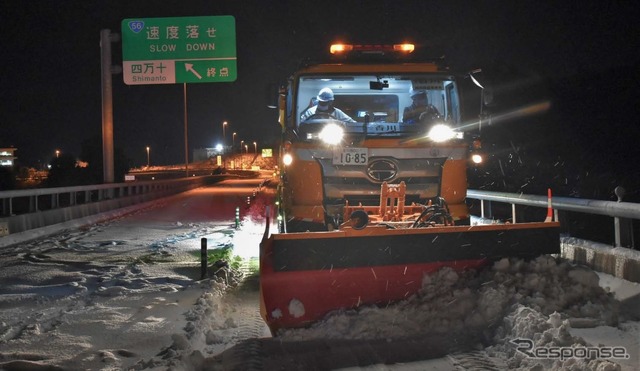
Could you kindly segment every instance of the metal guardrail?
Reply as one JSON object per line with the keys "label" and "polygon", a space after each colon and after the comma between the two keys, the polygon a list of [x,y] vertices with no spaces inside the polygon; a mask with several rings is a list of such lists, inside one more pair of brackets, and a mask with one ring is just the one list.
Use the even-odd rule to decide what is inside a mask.
{"label": "metal guardrail", "polygon": [[176,179],[145,181],[79,186],[0,191],[0,237],[44,227],[83,217],[130,206],[179,193],[216,181],[216,176],[196,176]]}
{"label": "metal guardrail", "polygon": [[[189,178],[160,181],[147,181],[79,186],[0,191],[0,198],[2,208],[0,216],[10,216],[47,210],[87,203],[136,195],[162,192],[174,189],[181,189],[195,182],[193,178]],[[201,179],[196,181],[200,183]]]}
{"label": "metal guardrail", "polygon": [[[62,209],[69,210],[97,204],[115,208],[127,203],[133,204],[178,193],[217,180],[204,176],[164,180],[128,182],[124,183],[22,190],[0,191],[0,235],[9,234],[9,225],[29,224],[19,230],[13,229],[11,233],[58,222],[60,218],[52,218],[43,221],[40,214],[63,214],[66,221],[76,216],[72,213],[61,212]],[[552,197],[551,204],[556,220],[559,220],[558,212],[563,211],[606,216],[613,218],[616,247],[635,247],[633,221],[640,221],[640,204],[635,203],[593,200],[563,197]],[[511,222],[516,222],[517,213],[516,205],[530,206],[547,209],[549,200],[544,196],[474,190],[467,190],[467,199],[480,200],[481,218],[491,218],[491,202],[511,204]],[[19,224],[16,219],[24,219],[31,216],[39,216],[37,224],[26,223],[22,220]],[[104,207],[96,209],[104,211]],[[109,202],[120,200],[124,202]]]}
{"label": "metal guardrail", "polygon": [[[608,216],[613,218],[615,241],[615,247],[626,247],[635,248],[634,239],[633,220],[640,220],[640,204],[618,201],[606,201],[561,197],[551,197],[551,206],[554,211],[555,221],[559,218],[558,211],[566,211],[589,214]],[[467,190],[467,198],[481,200],[481,218],[491,217],[491,201],[502,203],[511,204],[512,221],[516,223],[516,210],[515,205],[521,205],[548,208],[549,197],[542,196],[474,190]]]}

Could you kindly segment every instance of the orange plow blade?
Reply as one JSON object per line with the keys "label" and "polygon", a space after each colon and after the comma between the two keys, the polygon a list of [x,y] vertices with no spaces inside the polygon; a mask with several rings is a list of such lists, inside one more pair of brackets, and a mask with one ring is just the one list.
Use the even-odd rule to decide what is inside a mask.
{"label": "orange plow blade", "polygon": [[384,305],[407,298],[421,289],[423,276],[444,267],[450,267],[457,271],[477,268],[505,257],[533,258],[546,254],[556,254],[560,253],[559,222],[490,225],[392,229],[379,225],[372,225],[359,230],[348,228],[339,231],[323,232],[311,232],[268,235],[268,229],[260,245],[261,314],[273,333],[283,328],[303,327],[321,319],[334,310],[357,308],[362,305]]}

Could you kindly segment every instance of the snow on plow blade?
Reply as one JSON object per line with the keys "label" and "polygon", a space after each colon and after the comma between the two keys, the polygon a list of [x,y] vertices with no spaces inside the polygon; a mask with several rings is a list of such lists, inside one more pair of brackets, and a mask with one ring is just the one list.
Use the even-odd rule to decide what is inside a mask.
{"label": "snow on plow blade", "polygon": [[370,226],[360,230],[348,228],[339,231],[325,232],[312,232],[265,235],[260,246],[261,314],[274,336],[279,329],[307,326],[334,310],[356,308],[362,305],[384,305],[407,298],[417,292],[421,288],[423,276],[444,267],[450,267],[457,271],[476,268],[505,257],[534,258],[543,254],[560,254],[559,223],[555,222],[400,229],[389,229],[383,226]]}

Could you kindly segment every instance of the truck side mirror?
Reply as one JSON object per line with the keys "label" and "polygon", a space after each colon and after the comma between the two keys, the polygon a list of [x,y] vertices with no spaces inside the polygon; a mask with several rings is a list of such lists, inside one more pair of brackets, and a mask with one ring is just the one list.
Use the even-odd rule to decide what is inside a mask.
{"label": "truck side mirror", "polygon": [[273,83],[269,83],[266,87],[265,96],[266,104],[268,108],[278,109],[279,97],[280,89],[279,84]]}

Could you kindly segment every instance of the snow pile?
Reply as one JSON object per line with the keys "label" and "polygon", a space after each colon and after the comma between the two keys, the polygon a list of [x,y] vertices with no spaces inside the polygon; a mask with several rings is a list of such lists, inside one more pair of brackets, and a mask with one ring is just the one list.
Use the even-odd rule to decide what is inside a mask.
{"label": "snow pile", "polygon": [[208,288],[184,314],[186,322],[181,332],[171,334],[171,345],[161,350],[157,355],[140,361],[129,370],[165,369],[186,370],[204,370],[219,366],[220,360],[214,359],[215,356],[245,340],[259,338],[270,337],[269,331],[259,314],[259,309],[256,305],[256,291],[243,291],[239,288],[229,286],[215,279],[201,281],[202,287]]}
{"label": "snow pile", "polygon": [[204,366],[207,347],[213,345],[222,345],[228,342],[224,335],[220,334],[221,330],[235,328],[233,320],[226,316],[221,308],[221,303],[227,287],[223,284],[214,279],[201,282],[202,287],[207,289],[196,301],[192,308],[183,313],[186,321],[182,331],[171,334],[171,345],[163,349],[153,357],[139,361],[128,369],[135,370],[175,368],[179,370],[201,370]]}
{"label": "snow pile", "polygon": [[[571,354],[572,349],[579,348],[585,349],[590,346],[581,338],[572,336],[570,332],[571,327],[568,320],[563,320],[562,315],[556,312],[548,316],[541,313],[532,308],[517,303],[504,319],[502,325],[498,328],[494,337],[495,346],[491,346],[485,349],[490,356],[507,360],[508,369],[517,369],[530,370],[534,369],[557,370],[598,370],[602,371],[613,370],[619,370],[620,366],[614,362],[604,359],[595,359],[581,358],[582,353],[575,353],[579,357],[566,357],[566,359],[557,359],[540,357],[536,358],[529,356],[526,352],[536,348],[554,349],[560,354]],[[531,341],[530,345],[526,344]]]}
{"label": "snow pile", "polygon": [[422,334],[477,335],[489,339],[493,330],[502,324],[502,320],[520,306],[528,307],[544,316],[559,312],[566,319],[586,321],[594,325],[601,324],[613,325],[617,323],[617,301],[598,284],[598,276],[592,271],[558,262],[548,255],[530,262],[504,259],[495,263],[493,267],[479,273],[471,271],[458,273],[450,268],[444,268],[430,276],[425,276],[422,289],[415,295],[407,300],[385,308],[363,307],[353,311],[345,311],[331,314],[323,321],[307,329],[284,330],[280,335],[286,339],[335,338],[363,339],[368,338],[396,338],[417,336]]}
{"label": "snow pile", "polygon": [[[481,349],[485,357],[498,361],[511,369],[536,370],[548,369],[601,370],[621,370],[619,363],[628,364],[636,357],[635,350],[622,347],[619,340],[613,342],[622,356],[583,356],[586,349],[590,349],[592,355],[600,349],[593,347],[603,344],[590,344],[582,338],[571,334],[574,327],[611,329],[618,325],[619,302],[613,295],[599,285],[599,276],[590,269],[558,261],[548,255],[529,262],[516,259],[504,259],[497,262],[491,268],[478,273],[470,271],[458,273],[447,267],[424,278],[421,291],[407,300],[385,308],[363,307],[357,310],[332,313],[321,322],[307,329],[284,330],[280,335],[285,340],[300,340],[330,338],[337,339],[385,339],[391,343],[394,339],[435,337],[475,342],[474,349]],[[526,353],[529,348],[544,351],[539,354]],[[566,357],[544,356],[553,351]],[[577,347],[582,349],[572,353]]]}

